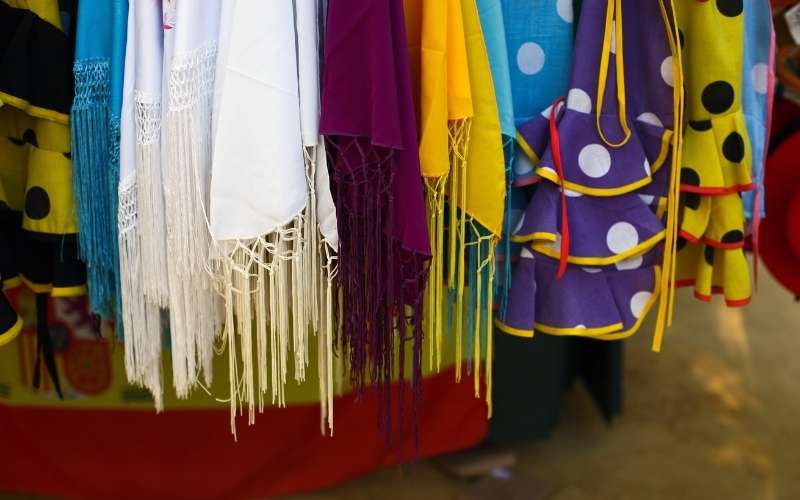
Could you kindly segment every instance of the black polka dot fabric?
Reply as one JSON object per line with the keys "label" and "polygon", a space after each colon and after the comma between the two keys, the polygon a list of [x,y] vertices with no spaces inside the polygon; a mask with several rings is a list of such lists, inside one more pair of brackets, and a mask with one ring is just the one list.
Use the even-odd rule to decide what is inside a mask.
{"label": "black polka dot fabric", "polygon": [[716,6],[721,14],[727,17],[735,17],[741,15],[743,12],[743,0],[716,0]]}
{"label": "black polka dot fabric", "polygon": [[745,156],[745,145],[744,140],[741,134],[737,132],[733,132],[728,135],[723,144],[722,150],[724,158],[733,163],[741,163]]}
{"label": "black polka dot fabric", "polygon": [[51,205],[49,196],[45,190],[38,186],[34,186],[27,191],[25,199],[25,213],[28,218],[36,220],[44,219],[50,212]]}
{"label": "black polka dot fabric", "polygon": [[733,87],[728,81],[716,81],[707,85],[702,92],[702,104],[707,111],[712,114],[721,114],[730,110],[734,103],[735,97],[735,92]]}

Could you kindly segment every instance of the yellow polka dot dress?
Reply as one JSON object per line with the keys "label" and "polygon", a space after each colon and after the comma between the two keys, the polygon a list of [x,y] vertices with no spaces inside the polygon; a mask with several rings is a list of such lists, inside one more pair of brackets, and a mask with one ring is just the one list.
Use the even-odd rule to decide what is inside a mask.
{"label": "yellow polka dot dress", "polygon": [[752,189],[750,145],[742,109],[742,72],[744,52],[744,18],[745,2],[741,0],[677,0],[675,4],[686,79],[686,115],[688,123],[685,129],[680,177],[681,189],[681,215],[676,278],[678,286],[694,286],[696,298],[708,301],[714,293],[723,294],[728,305],[741,306],[749,302],[751,293],[749,269],[744,253],[744,215],[741,193]]}

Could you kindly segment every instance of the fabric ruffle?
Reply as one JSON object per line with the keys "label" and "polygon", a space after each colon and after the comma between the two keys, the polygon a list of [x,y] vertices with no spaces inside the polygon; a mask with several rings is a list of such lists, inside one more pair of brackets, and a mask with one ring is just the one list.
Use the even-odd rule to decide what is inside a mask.
{"label": "fabric ruffle", "polygon": [[[659,125],[660,121],[654,114],[649,123],[640,118],[631,123],[631,138],[625,145],[615,148],[605,146],[597,130],[588,94],[574,87],[568,95],[566,108],[558,111],[558,129],[566,187],[579,193],[602,197],[615,196],[633,191],[651,182],[653,173],[659,170],[669,156],[669,148],[672,132]],[[549,139],[549,109],[519,129],[518,139],[520,146],[537,166],[536,174],[552,182],[559,183]],[[619,126],[619,117],[614,114],[604,114],[600,120],[603,130],[616,130]],[[619,165],[641,165],[641,169],[631,168],[620,168]]]}
{"label": "fabric ruffle", "polygon": [[558,261],[536,252],[524,252],[516,271],[526,276],[515,277],[509,298],[508,312],[505,318],[495,321],[500,330],[513,335],[528,337],[534,336],[534,331],[554,335],[579,336],[610,340],[625,338],[635,333],[656,301],[660,269],[658,266],[643,266],[621,271],[613,266],[605,268],[569,266],[563,278],[557,279]]}
{"label": "fabric ruffle", "polygon": [[[609,265],[643,253],[664,239],[664,226],[656,213],[659,202],[653,201],[655,210],[649,207],[646,200],[634,193],[611,197],[601,197],[585,196],[567,189],[567,212],[569,224],[570,239],[568,263],[582,265]],[[546,181],[538,186],[536,194],[517,225],[513,239],[518,242],[532,241],[533,249],[557,260],[560,256],[561,215],[560,188]]]}
{"label": "fabric ruffle", "polygon": [[750,301],[752,292],[749,274],[749,267],[743,248],[721,249],[702,243],[690,243],[685,240],[679,240],[679,249],[676,273],[676,286],[681,287],[694,286],[694,297],[706,302],[710,301],[713,294],[720,294],[724,296],[726,304],[730,307],[741,307],[747,305]]}
{"label": "fabric ruffle", "polygon": [[702,194],[717,195],[751,190],[753,186],[751,170],[752,158],[750,151],[750,144],[743,114],[739,111],[707,120],[689,121],[684,134],[681,176],[681,191]]}

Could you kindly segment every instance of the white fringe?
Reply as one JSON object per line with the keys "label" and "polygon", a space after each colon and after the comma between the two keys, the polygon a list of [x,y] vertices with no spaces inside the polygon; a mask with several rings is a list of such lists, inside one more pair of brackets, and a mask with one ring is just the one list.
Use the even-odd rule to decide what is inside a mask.
{"label": "white fringe", "polygon": [[145,296],[153,303],[163,308],[168,307],[169,296],[166,247],[166,227],[160,144],[161,130],[161,96],[137,91],[134,100],[136,135],[136,148],[137,202],[140,240],[142,275],[142,288]]}
{"label": "white fringe", "polygon": [[197,383],[198,374],[202,370],[206,384],[211,385],[212,373],[213,344],[222,324],[222,310],[207,268],[211,240],[205,215],[208,197],[208,180],[211,160],[211,116],[216,44],[210,44],[186,54],[177,55],[173,61],[168,81],[169,107],[165,124],[169,165],[164,170],[164,192],[167,234],[167,260],[169,292],[170,324],[172,339],[173,379],[178,397],[187,397],[191,388]]}
{"label": "white fringe", "polygon": [[158,306],[149,303],[142,291],[144,272],[141,261],[139,225],[137,219],[136,175],[130,175],[121,181],[119,186],[118,235],[121,281],[122,318],[125,335],[125,363],[127,378],[131,383],[142,386],[149,390],[153,395],[157,412],[163,411],[163,386],[161,374],[161,335],[160,312]]}

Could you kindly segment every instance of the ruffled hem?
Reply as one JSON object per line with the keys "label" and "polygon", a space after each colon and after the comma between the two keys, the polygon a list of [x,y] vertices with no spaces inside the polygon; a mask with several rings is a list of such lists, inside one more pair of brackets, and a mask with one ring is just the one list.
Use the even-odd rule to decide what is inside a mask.
{"label": "ruffled hem", "polygon": [[682,192],[699,194],[716,195],[748,191],[753,189],[751,147],[742,110],[707,120],[690,121],[685,130],[683,142],[682,165],[680,179]]}
{"label": "ruffled hem", "polygon": [[517,279],[516,274],[509,297],[509,308],[506,317],[496,322],[497,328],[508,334],[525,337],[532,337],[535,331],[552,335],[589,337],[606,340],[614,340],[628,337],[636,332],[657,300],[660,267],[656,266],[620,271],[613,268],[582,268],[570,265],[562,279],[557,279],[558,263],[546,256],[533,254],[520,262],[518,269],[524,264],[526,274],[535,275],[537,281]]}
{"label": "ruffled hem", "polygon": [[[664,238],[664,226],[657,214],[660,205],[665,205],[660,199],[649,200],[632,193],[615,197],[599,198],[568,191],[567,195],[570,241],[568,262],[581,265],[609,265],[645,252]],[[516,228],[511,240],[517,242],[530,242],[537,251],[556,259],[560,258],[561,210],[559,188],[549,182],[540,186]],[[648,201],[652,201],[653,207],[648,206]]]}
{"label": "ruffled hem", "polygon": [[[651,183],[653,174],[665,164],[669,156],[672,131],[651,123],[640,120],[633,121],[630,139],[625,145],[615,148],[605,146],[598,133],[592,115],[567,108],[559,111],[558,128],[561,146],[565,188],[579,193],[602,197],[615,196],[633,191]],[[520,127],[518,137],[519,146],[537,167],[534,173],[554,183],[561,183],[556,171],[549,140],[549,120],[542,115]],[[609,114],[601,116],[601,125],[606,129],[618,128],[618,116]]]}
{"label": "ruffled hem", "polygon": [[723,294],[729,307],[739,307],[749,304],[752,294],[748,263],[743,249],[720,249],[704,244],[682,243],[679,248],[676,272],[676,286],[681,287],[693,286],[695,296],[700,300],[708,302],[714,294]]}
{"label": "ruffled hem", "polygon": [[690,193],[684,193],[682,201],[682,218],[679,233],[682,237],[693,243],[703,242],[716,248],[727,249],[742,248],[744,244],[744,222],[742,201],[738,194],[728,194],[720,196],[707,196]]}

